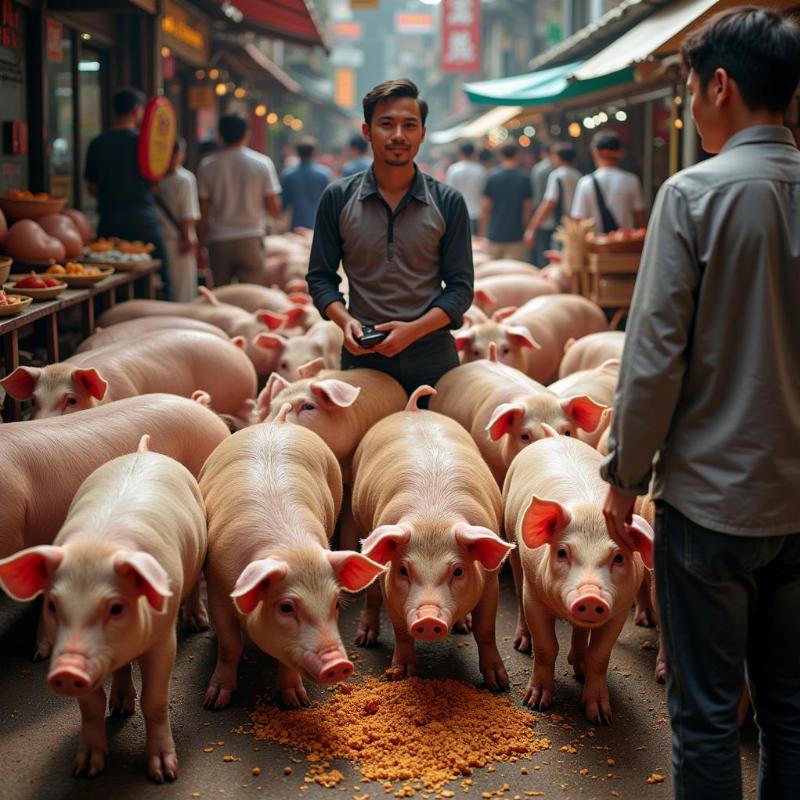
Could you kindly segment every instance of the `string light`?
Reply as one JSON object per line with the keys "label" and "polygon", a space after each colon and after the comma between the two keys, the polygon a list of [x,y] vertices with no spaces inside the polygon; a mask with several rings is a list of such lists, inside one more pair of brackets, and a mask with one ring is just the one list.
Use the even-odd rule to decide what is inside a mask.
{"label": "string light", "polygon": [[202,80],[205,78],[206,74],[204,70],[200,69],[197,69],[195,73],[195,78],[198,80]]}
{"label": "string light", "polygon": [[243,87],[239,87],[234,90],[234,95],[237,99],[241,99],[245,97],[246,95],[246,91]]}
{"label": "string light", "polygon": [[227,94],[227,87],[225,83],[220,83],[216,85],[215,90],[216,94],[221,97]]}
{"label": "string light", "polygon": [[530,146],[531,141],[528,136],[524,134],[518,137],[518,142],[521,147],[526,148]]}
{"label": "string light", "polygon": [[219,70],[215,68],[213,68],[209,70],[208,75],[211,80],[215,80],[219,78],[219,74],[220,74]]}
{"label": "string light", "polygon": [[274,125],[278,120],[278,114],[274,112],[271,112],[267,115],[266,120],[269,125]]}
{"label": "string light", "polygon": [[581,127],[580,123],[576,122],[571,122],[568,127],[568,133],[572,138],[576,138],[580,137],[581,131]]}
{"label": "string light", "polygon": [[167,58],[171,55],[171,51],[169,47],[165,46],[161,48],[161,55],[163,58]]}
{"label": "string light", "polygon": [[262,104],[258,104],[255,108],[254,112],[256,116],[260,117],[264,117],[267,113],[267,109],[266,105]]}

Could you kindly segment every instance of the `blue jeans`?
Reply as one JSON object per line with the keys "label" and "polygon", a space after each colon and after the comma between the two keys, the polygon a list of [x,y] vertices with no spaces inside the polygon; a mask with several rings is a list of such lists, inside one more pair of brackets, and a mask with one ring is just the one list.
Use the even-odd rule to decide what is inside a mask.
{"label": "blue jeans", "polygon": [[673,796],[678,800],[740,800],[742,793],[737,706],[747,671],[760,743],[759,800],[788,800],[800,797],[800,534],[755,538],[723,534],[698,526],[665,502],[659,500],[656,513],[655,576],[668,673],[667,694],[673,734]]}

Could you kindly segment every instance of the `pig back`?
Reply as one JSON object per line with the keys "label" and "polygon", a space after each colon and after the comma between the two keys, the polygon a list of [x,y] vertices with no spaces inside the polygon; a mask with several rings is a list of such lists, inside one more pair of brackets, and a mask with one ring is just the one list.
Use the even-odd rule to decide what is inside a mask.
{"label": "pig back", "polygon": [[589,369],[599,366],[609,359],[621,359],[624,346],[625,333],[620,331],[603,331],[584,336],[572,343],[565,351],[559,367],[559,379],[578,371]]}
{"label": "pig back", "polygon": [[115,324],[106,329],[99,330],[85,340],[77,347],[76,354],[108,345],[131,340],[158,330],[167,329],[187,329],[205,332],[226,340],[230,338],[224,331],[217,327],[202,321],[186,317],[172,316],[158,316],[133,319]]}

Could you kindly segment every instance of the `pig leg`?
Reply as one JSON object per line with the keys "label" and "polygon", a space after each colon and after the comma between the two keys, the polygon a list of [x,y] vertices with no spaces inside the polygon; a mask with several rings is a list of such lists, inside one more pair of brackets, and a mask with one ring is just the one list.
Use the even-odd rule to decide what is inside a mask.
{"label": "pig leg", "polygon": [[636,597],[636,606],[634,620],[635,624],[644,627],[655,627],[657,620],[657,616],[651,595],[651,585],[653,581],[651,570],[645,569],[640,587]]}
{"label": "pig leg", "polygon": [[487,687],[493,690],[507,690],[510,685],[509,678],[496,645],[495,625],[499,595],[499,585],[497,573],[486,573],[483,593],[477,605],[473,611],[473,631],[479,654],[479,667]]}
{"label": "pig leg", "polygon": [[132,679],[130,663],[118,669],[113,674],[111,690],[109,696],[109,712],[112,716],[129,717],[135,712],[136,691]]}
{"label": "pig leg", "polygon": [[142,677],[142,687],[141,708],[145,720],[147,771],[150,778],[159,784],[168,781],[173,781],[177,778],[178,760],[170,725],[169,710],[169,684],[175,661],[177,645],[174,627],[164,641],[147,651],[139,659]]}
{"label": "pig leg", "polygon": [[395,645],[392,660],[391,670],[387,674],[390,680],[400,680],[407,677],[411,677],[415,674],[416,656],[415,641],[408,631],[405,619],[394,614],[390,606],[387,606],[395,635]]}
{"label": "pig leg", "polygon": [[571,641],[571,646],[568,655],[568,663],[573,666],[575,677],[579,680],[584,680],[585,676],[585,669],[586,653],[588,644],[590,629],[582,627],[573,627]]}
{"label": "pig leg", "polygon": [[352,488],[348,485],[344,486],[342,498],[342,503],[339,520],[339,550],[358,550],[358,541],[359,530],[352,512],[352,506],[351,502],[352,494]]}
{"label": "pig leg", "polygon": [[106,696],[102,686],[96,690],[78,699],[82,720],[78,750],[74,761],[73,774],[75,778],[85,776],[94,777],[103,771],[104,767],[105,755],[108,750],[105,723]]}
{"label": "pig leg", "polygon": [[590,642],[586,656],[586,672],[583,696],[583,702],[587,719],[594,724],[611,724],[612,718],[607,678],[607,673],[611,652],[627,618],[627,613],[620,613],[598,628],[592,629]]}
{"label": "pig leg", "polygon": [[33,662],[39,662],[49,658],[52,651],[52,633],[48,630],[48,626],[44,612],[44,608],[42,603],[35,639],[35,651],[33,657]]}
{"label": "pig leg", "polygon": [[190,632],[198,632],[208,630],[210,626],[207,611],[203,597],[203,593],[205,586],[205,580],[201,572],[194,587],[189,595],[184,601],[182,608],[183,623],[186,630]]}
{"label": "pig leg", "polygon": [[658,683],[663,684],[666,682],[667,666],[665,653],[661,634],[659,631],[659,644],[656,662],[655,673],[655,678]]}
{"label": "pig leg", "polygon": [[517,548],[510,553],[509,558],[511,565],[513,578],[518,604],[518,616],[517,625],[514,636],[514,648],[520,652],[527,653],[531,652],[531,635],[526,620],[523,602],[523,574],[519,549]]}
{"label": "pig leg", "polygon": [[310,706],[310,702],[301,677],[299,673],[285,666],[283,663],[279,662],[278,671],[278,686],[282,703],[289,708],[297,708]]}
{"label": "pig leg", "polygon": [[555,686],[554,669],[559,647],[555,629],[555,618],[549,608],[536,599],[526,587],[525,592],[525,615],[533,638],[532,645],[534,660],[534,665],[522,703],[532,708],[544,709],[550,706]]}
{"label": "pig leg", "polygon": [[237,671],[239,660],[243,651],[243,644],[240,624],[232,608],[230,597],[223,592],[216,589],[218,581],[214,580],[209,585],[209,604],[214,628],[217,634],[217,663],[205,694],[204,705],[206,709],[220,710],[228,705],[237,687]]}
{"label": "pig leg", "polygon": [[355,645],[363,647],[370,647],[375,643],[379,635],[380,623],[380,611],[382,603],[382,595],[379,581],[375,581],[366,589],[364,609],[361,614],[355,639]]}
{"label": "pig leg", "polygon": [[467,613],[464,618],[453,623],[451,630],[451,632],[459,634],[467,634],[471,632],[473,627],[473,618],[471,613]]}

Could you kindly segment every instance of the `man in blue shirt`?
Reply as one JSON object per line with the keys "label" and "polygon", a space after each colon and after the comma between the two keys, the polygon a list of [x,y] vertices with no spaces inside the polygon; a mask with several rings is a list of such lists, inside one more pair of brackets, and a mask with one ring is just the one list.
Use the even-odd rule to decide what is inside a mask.
{"label": "man in blue shirt", "polygon": [[313,229],[318,205],[323,191],[333,178],[329,168],[314,162],[313,157],[318,142],[312,137],[304,137],[294,146],[301,162],[286,169],[281,176],[283,210],[291,209],[291,230],[302,228]]}
{"label": "man in blue shirt", "polygon": [[372,165],[372,159],[366,154],[370,144],[359,134],[355,134],[349,141],[350,158],[344,165],[341,173],[341,177],[347,177],[366,170]]}

